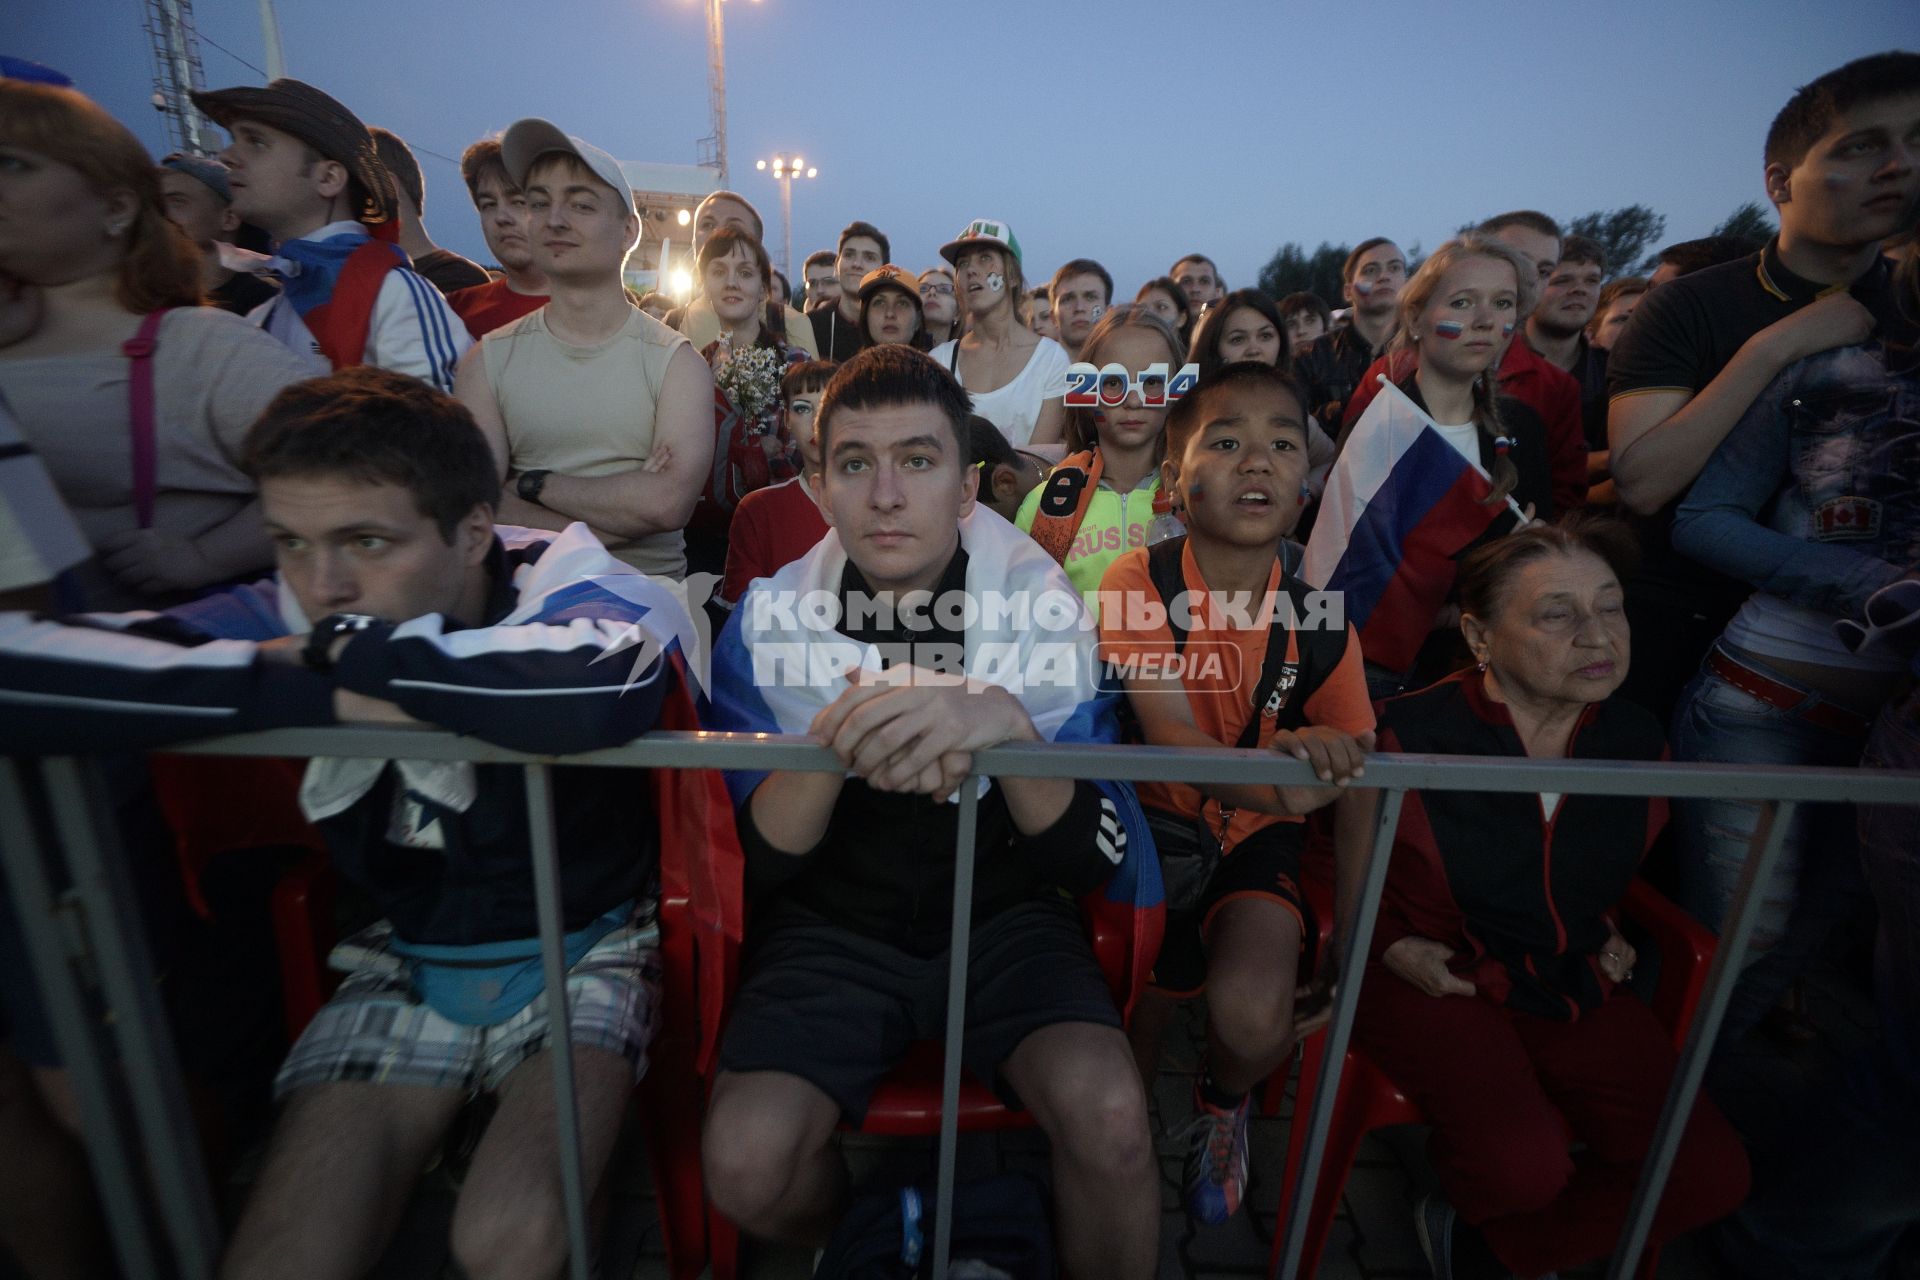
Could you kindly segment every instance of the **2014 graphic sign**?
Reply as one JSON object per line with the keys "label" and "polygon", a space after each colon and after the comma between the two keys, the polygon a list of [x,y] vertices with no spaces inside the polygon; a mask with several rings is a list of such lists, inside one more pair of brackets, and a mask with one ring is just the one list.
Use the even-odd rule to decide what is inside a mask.
{"label": "2014 graphic sign", "polygon": [[1185,364],[1169,377],[1169,364],[1157,363],[1147,366],[1136,375],[1124,365],[1113,362],[1101,368],[1087,362],[1075,362],[1067,371],[1068,388],[1064,398],[1065,407],[1092,409],[1117,407],[1124,403],[1130,391],[1137,391],[1144,407],[1162,407],[1172,404],[1191,392],[1198,380],[1198,366],[1194,363]]}

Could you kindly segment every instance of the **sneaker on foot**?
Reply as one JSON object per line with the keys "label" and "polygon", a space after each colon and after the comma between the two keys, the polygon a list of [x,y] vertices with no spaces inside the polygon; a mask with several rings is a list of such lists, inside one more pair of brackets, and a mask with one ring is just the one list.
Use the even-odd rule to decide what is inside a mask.
{"label": "sneaker on foot", "polygon": [[1248,1135],[1250,1096],[1243,1096],[1237,1106],[1230,1109],[1216,1108],[1195,1094],[1196,1117],[1188,1128],[1189,1147],[1184,1170],[1185,1199],[1189,1216],[1205,1224],[1218,1224],[1227,1221],[1241,1206],[1249,1176]]}

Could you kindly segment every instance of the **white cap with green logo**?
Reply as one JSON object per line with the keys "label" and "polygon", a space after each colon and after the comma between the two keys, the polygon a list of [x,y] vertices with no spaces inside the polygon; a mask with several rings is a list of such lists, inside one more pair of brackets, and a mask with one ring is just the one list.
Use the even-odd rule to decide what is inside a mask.
{"label": "white cap with green logo", "polygon": [[941,248],[940,255],[951,263],[957,263],[958,256],[966,247],[987,246],[999,248],[1009,253],[1016,262],[1022,261],[1019,243],[1008,225],[1002,221],[987,219],[972,220],[958,237]]}

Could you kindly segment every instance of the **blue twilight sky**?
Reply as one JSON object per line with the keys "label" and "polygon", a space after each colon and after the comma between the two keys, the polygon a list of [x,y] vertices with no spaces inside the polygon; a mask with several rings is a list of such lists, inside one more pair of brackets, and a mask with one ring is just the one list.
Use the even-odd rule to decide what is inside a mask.
{"label": "blue twilight sky", "polygon": [[[918,271],[972,217],[1004,218],[1022,241],[1030,278],[1081,254],[1105,262],[1124,296],[1194,248],[1213,256],[1230,285],[1248,284],[1280,243],[1350,242],[1376,233],[1432,248],[1462,222],[1515,206],[1539,207],[1560,218],[1641,201],[1667,216],[1668,241],[1701,235],[1744,200],[1760,198],[1760,149],[1767,123],[1796,85],[1865,52],[1920,45],[1920,7],[1907,0],[1623,0],[1617,3],[1265,1],[1009,0],[727,0],[728,135],[733,185],[761,208],[778,258],[778,187],[752,163],[780,148],[801,150],[821,175],[795,187],[794,258],[825,246],[850,218],[868,218],[890,235],[899,264]],[[429,231],[441,244],[484,259],[484,243],[452,162],[469,141],[525,115],[543,115],[624,159],[690,163],[709,128],[703,0],[277,0],[288,74],[316,84],[422,149]],[[0,51],[57,66],[163,152],[140,0],[1,0]],[[199,0],[193,5],[208,86],[263,82],[258,0]]]}

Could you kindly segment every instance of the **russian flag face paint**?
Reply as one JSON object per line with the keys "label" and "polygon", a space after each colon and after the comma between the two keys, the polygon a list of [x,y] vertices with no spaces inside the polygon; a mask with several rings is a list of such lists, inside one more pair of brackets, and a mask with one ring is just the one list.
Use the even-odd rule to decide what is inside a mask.
{"label": "russian flag face paint", "polygon": [[1507,321],[1502,323],[1502,333],[1503,337],[1511,337],[1515,331],[1515,324],[1511,321]]}
{"label": "russian flag face paint", "polygon": [[1462,322],[1450,320],[1440,320],[1433,323],[1433,331],[1436,337],[1448,340],[1458,340],[1464,332],[1464,326]]}

